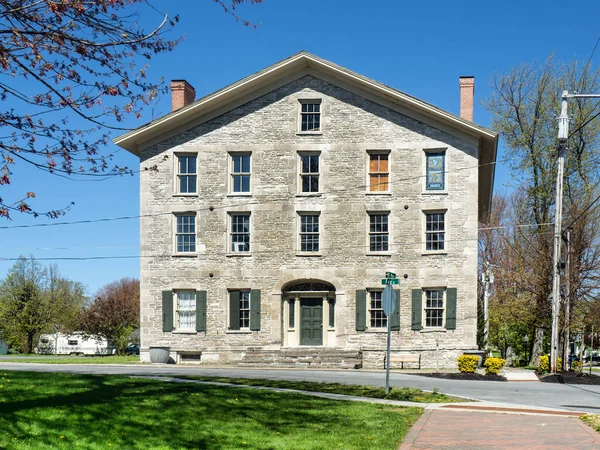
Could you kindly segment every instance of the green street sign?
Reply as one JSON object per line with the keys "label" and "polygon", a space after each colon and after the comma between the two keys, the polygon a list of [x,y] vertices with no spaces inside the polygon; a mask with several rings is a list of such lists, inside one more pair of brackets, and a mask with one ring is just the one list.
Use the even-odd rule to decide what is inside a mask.
{"label": "green street sign", "polygon": [[389,285],[387,284],[394,285],[399,285],[399,279],[395,278],[389,278],[385,279],[382,279],[381,282],[382,285]]}
{"label": "green street sign", "polygon": [[393,285],[399,285],[399,279],[395,278],[391,279],[390,280],[390,284]]}
{"label": "green street sign", "polygon": [[386,278],[391,279],[392,279],[396,278],[396,274],[391,272],[386,272]]}

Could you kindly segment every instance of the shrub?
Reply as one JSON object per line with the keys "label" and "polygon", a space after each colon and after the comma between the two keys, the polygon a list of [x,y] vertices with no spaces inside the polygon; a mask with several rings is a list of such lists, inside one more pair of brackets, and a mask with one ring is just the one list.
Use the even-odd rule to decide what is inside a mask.
{"label": "shrub", "polygon": [[557,365],[558,371],[561,371],[562,370],[563,360],[561,357],[558,357],[557,361]]}
{"label": "shrub", "polygon": [[461,373],[474,373],[477,367],[479,359],[477,356],[469,355],[462,355],[458,357],[458,367]]}
{"label": "shrub", "polygon": [[574,360],[571,364],[572,370],[579,373],[582,373],[583,368],[583,364],[582,362],[578,360]]}
{"label": "shrub", "polygon": [[504,366],[506,362],[506,360],[501,358],[487,358],[484,364],[486,368],[486,374],[490,374],[497,375],[499,372]]}
{"label": "shrub", "polygon": [[549,356],[548,355],[544,355],[540,357],[539,362],[539,371],[544,374],[549,372],[550,366]]}

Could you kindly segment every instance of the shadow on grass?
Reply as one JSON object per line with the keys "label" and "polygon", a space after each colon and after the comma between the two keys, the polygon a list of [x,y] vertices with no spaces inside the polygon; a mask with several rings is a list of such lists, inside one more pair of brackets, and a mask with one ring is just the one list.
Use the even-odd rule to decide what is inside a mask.
{"label": "shadow on grass", "polygon": [[5,448],[10,443],[12,448],[91,448],[105,448],[109,444],[115,448],[147,449],[196,448],[224,449],[229,448],[326,448],[330,445],[343,448],[379,448],[395,448],[420,411],[408,409],[401,411],[376,405],[360,404],[246,389],[184,384],[109,376],[14,372],[5,376],[0,400],[0,448]]}

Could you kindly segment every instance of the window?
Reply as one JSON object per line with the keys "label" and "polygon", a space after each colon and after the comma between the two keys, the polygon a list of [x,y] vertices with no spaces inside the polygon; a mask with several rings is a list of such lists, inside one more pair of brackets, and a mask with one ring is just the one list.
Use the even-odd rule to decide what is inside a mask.
{"label": "window", "polygon": [[195,219],[195,215],[176,215],[176,249],[177,253],[192,253],[196,251],[196,240]]}
{"label": "window", "polygon": [[175,291],[176,303],[176,321],[175,328],[181,330],[196,330],[196,291]]}
{"label": "window", "polygon": [[438,153],[434,153],[426,152],[426,191],[441,191],[445,190],[445,153],[442,152]]}
{"label": "window", "polygon": [[231,176],[231,186],[230,188],[232,193],[249,193],[251,189],[250,183],[251,181],[251,154],[230,154],[231,164],[230,168]]}
{"label": "window", "polygon": [[288,303],[289,307],[289,321],[288,325],[290,329],[295,327],[295,299],[290,299]]}
{"label": "window", "polygon": [[250,322],[250,291],[240,291],[239,322],[239,328],[249,328]]}
{"label": "window", "polygon": [[162,322],[163,332],[171,332],[174,330],[186,332],[206,332],[207,291],[186,289],[179,290],[170,290],[162,291]]}
{"label": "window", "polygon": [[45,338],[41,338],[43,339],[40,339],[40,342],[43,344],[47,344],[49,343],[49,339]]}
{"label": "window", "polygon": [[370,192],[389,192],[389,154],[385,153],[369,153],[369,188]]}
{"label": "window", "polygon": [[335,300],[331,299],[328,300],[329,308],[329,328],[334,328],[335,324]]}
{"label": "window", "polygon": [[300,252],[319,252],[319,214],[300,214]]}
{"label": "window", "polygon": [[301,192],[306,193],[312,193],[319,192],[319,154],[300,154],[300,170]]}
{"label": "window", "polygon": [[443,327],[444,307],[444,290],[436,289],[438,290],[430,290],[428,289],[424,291],[426,295],[425,316],[425,327]]}
{"label": "window", "polygon": [[229,330],[241,330],[260,331],[261,290],[233,290],[229,292]]}
{"label": "window", "polygon": [[197,155],[177,155],[177,192],[181,194],[194,194],[198,191],[196,187],[197,181]]}
{"label": "window", "polygon": [[370,301],[369,316],[370,314],[370,328],[387,328],[387,318],[384,313],[382,305],[382,291],[369,291]]}
{"label": "window", "polygon": [[68,340],[68,345],[73,346],[77,346],[78,344],[78,340]]}
{"label": "window", "polygon": [[321,131],[321,112],[320,108],[321,104],[321,100],[300,100],[300,132],[317,132]]}
{"label": "window", "polygon": [[230,231],[231,253],[246,253],[250,251],[250,214],[233,214],[230,217],[231,222]]}
{"label": "window", "polygon": [[369,245],[369,250],[372,252],[384,252],[389,250],[389,237],[388,218],[388,214],[370,214]]}
{"label": "window", "polygon": [[445,249],[445,213],[441,212],[439,213],[426,213],[426,231],[425,235],[426,239],[426,251],[441,251]]}

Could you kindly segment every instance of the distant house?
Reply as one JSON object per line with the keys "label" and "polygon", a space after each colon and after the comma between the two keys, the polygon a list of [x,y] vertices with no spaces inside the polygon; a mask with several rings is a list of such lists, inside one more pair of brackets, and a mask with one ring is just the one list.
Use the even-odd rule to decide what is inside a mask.
{"label": "distant house", "polygon": [[8,352],[8,344],[4,341],[0,339],[0,354],[7,354]]}
{"label": "distant house", "polygon": [[[419,356],[423,366],[456,366],[456,358],[465,351],[477,349],[477,255],[478,221],[487,221],[491,200],[498,135],[472,122],[474,81],[471,77],[460,78],[461,117],[303,51],[194,102],[195,90],[187,81],[172,81],[173,112],[115,139],[116,144],[140,157],[141,233],[141,359],[148,361],[150,346],[168,346],[175,361],[233,362],[274,365],[353,367],[381,367],[385,353],[387,320],[391,320],[393,353]],[[382,308],[382,281],[388,271],[398,274],[396,311],[387,319]]]}
{"label": "distant house", "polygon": [[71,354],[84,355],[109,355],[115,353],[115,348],[109,344],[105,339],[99,339],[87,337],[80,333],[67,334],[59,333],[54,334],[45,334],[40,336],[38,345],[34,351],[39,354],[46,354],[67,355]]}

